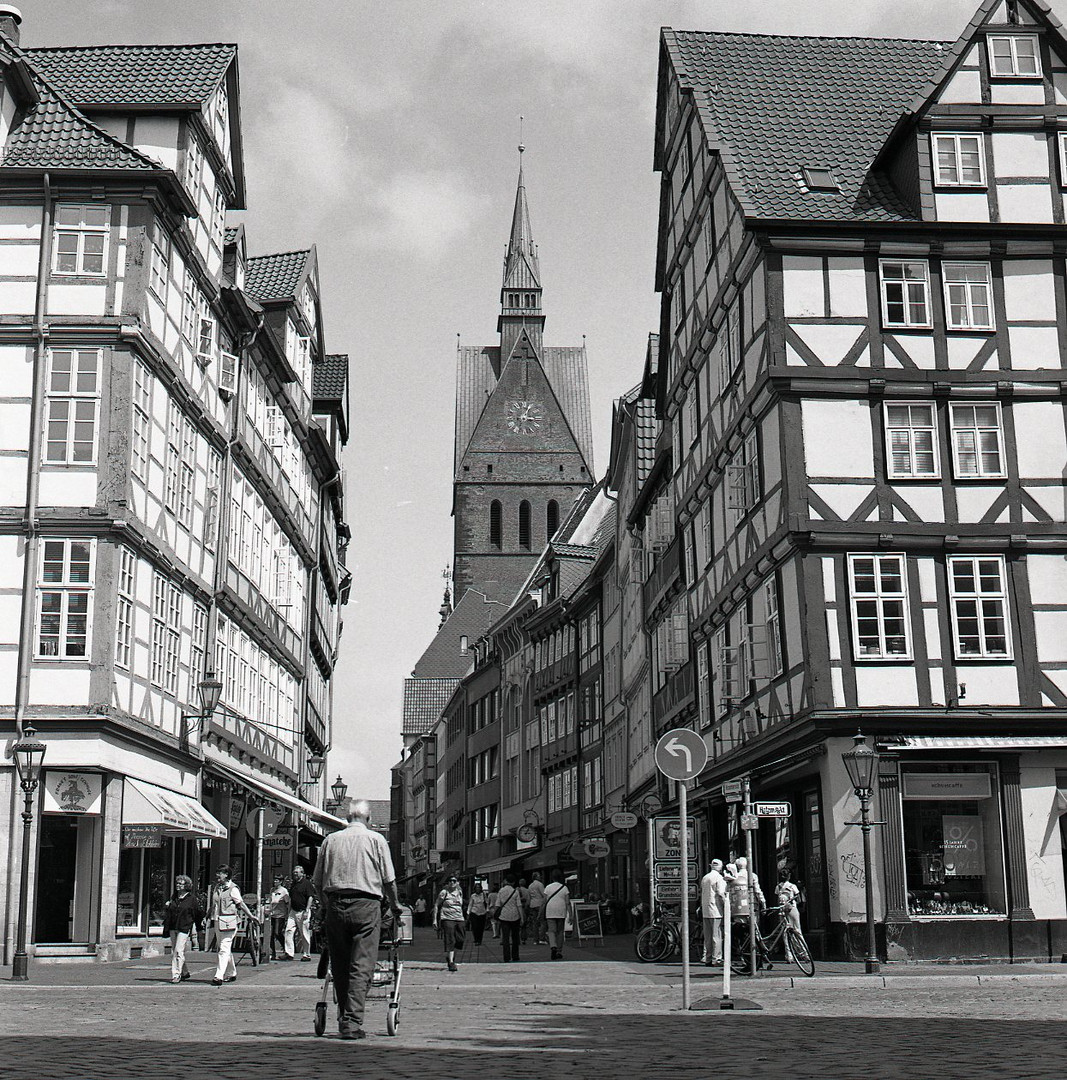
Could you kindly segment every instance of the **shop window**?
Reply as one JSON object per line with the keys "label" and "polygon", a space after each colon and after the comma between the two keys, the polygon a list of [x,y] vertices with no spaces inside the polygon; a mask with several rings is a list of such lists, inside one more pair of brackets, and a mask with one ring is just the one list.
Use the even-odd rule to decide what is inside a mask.
{"label": "shop window", "polygon": [[908,909],[912,916],[966,916],[1003,914],[1006,909],[1005,878],[996,764],[945,764],[925,763],[902,766],[901,787],[905,866]]}

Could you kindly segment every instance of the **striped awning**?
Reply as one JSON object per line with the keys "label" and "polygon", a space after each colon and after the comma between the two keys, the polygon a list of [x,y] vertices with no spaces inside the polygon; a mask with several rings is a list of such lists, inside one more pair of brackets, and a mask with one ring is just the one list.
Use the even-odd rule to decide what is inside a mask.
{"label": "striped awning", "polygon": [[138,779],[127,777],[124,784],[122,823],[128,825],[159,825],[167,834],[217,838],[225,838],[228,834],[226,828],[204,807],[193,798]]}
{"label": "striped awning", "polygon": [[1067,748],[1067,736],[905,736],[902,742],[892,744],[893,750],[951,750],[1019,750],[1057,748]]}

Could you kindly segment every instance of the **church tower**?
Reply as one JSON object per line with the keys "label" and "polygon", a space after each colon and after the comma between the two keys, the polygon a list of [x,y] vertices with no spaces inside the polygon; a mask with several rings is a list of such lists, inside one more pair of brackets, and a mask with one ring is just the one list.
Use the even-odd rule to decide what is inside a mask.
{"label": "church tower", "polygon": [[454,586],[456,603],[471,586],[489,598],[510,605],[540,553],[580,494],[594,482],[586,346],[546,347],[543,342],[542,284],[538,253],[532,237],[520,146],[520,166],[510,235],[503,271],[498,346],[462,346],[458,348],[454,493]]}

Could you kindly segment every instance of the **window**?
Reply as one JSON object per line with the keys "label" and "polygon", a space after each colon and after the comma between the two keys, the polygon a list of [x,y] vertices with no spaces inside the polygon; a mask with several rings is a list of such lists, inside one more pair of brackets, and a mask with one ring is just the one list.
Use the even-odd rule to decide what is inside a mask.
{"label": "window", "polygon": [[214,359],[216,351],[216,324],[214,319],[201,315],[198,319],[197,362],[203,368],[208,367]]}
{"label": "window", "polygon": [[95,463],[98,405],[98,391],[101,356],[99,350],[74,350],[56,349],[49,352],[49,380],[47,398],[47,424],[44,452],[44,463],[89,464]]}
{"label": "window", "polygon": [[950,416],[955,475],[959,478],[973,477],[977,478],[1004,477],[1000,406],[996,403],[950,404]]}
{"label": "window", "polygon": [[725,321],[720,330],[721,338],[719,351],[720,367],[720,392],[725,391],[742,359],[740,307],[738,303],[731,308]]}
{"label": "window", "polygon": [[802,172],[805,185],[810,191],[829,192],[835,192],[840,190],[840,186],[831,169],[824,167],[803,167]]}
{"label": "window", "polygon": [[1004,561],[1002,556],[953,556],[948,559],[950,596],[956,659],[985,658],[1010,658],[1011,653],[1007,619],[1007,604]]}
{"label": "window", "polygon": [[189,419],[182,415],[182,452],[179,471],[178,500],[178,511],[177,515],[179,522],[187,527],[192,527],[194,496],[195,470],[197,451],[197,436],[195,428]]}
{"label": "window", "polygon": [[885,414],[887,474],[891,478],[937,478],[940,474],[937,446],[937,433],[935,407],[928,403],[901,402],[885,404]]}
{"label": "window", "polygon": [[764,583],[764,600],[766,627],[767,653],[771,677],[780,675],[784,668],[777,584],[773,576]]}
{"label": "window", "polygon": [[683,559],[685,584],[691,588],[696,584],[698,575],[695,540],[695,527],[692,522],[683,527],[682,533],[683,543]]}
{"label": "window", "polygon": [[151,243],[149,287],[161,301],[166,302],[170,260],[170,240],[164,227],[158,219],[154,219],[151,228]]}
{"label": "window", "polygon": [[699,645],[697,652],[697,676],[698,712],[702,727],[709,725],[714,716],[711,698],[711,678],[709,657],[710,643],[706,641]]}
{"label": "window", "polygon": [[63,540],[45,540],[42,547],[41,564],[38,585],[38,610],[37,659],[85,659],[88,654],[89,619],[93,569],[93,541]]}
{"label": "window", "polygon": [[990,75],[996,77],[1039,77],[1041,73],[1037,37],[1030,35],[996,35],[992,34],[987,37]]}
{"label": "window", "polygon": [[136,579],[137,559],[133,551],[123,545],[118,549],[119,559],[117,607],[116,616],[116,662],[119,666],[129,669],[131,665],[132,646],[134,630],[134,603],[136,592]]}
{"label": "window", "polygon": [[755,431],[745,437],[740,448],[734,456],[734,461],[727,469],[728,495],[728,505],[735,513],[735,523],[739,521],[756,506],[760,497],[760,485],[758,445]]}
{"label": "window", "polygon": [[101,276],[105,274],[111,206],[81,206],[61,205],[56,208],[53,269],[56,274]]}
{"label": "window", "polygon": [[881,265],[882,313],[884,325],[888,327],[930,327],[928,295],[929,284],[928,267],[926,261],[904,261],[882,260]]}
{"label": "window", "polygon": [[1058,136],[1058,141],[1060,172],[1060,187],[1067,187],[1067,134],[1061,132]]}
{"label": "window", "polygon": [[131,450],[133,475],[144,482],[148,481],[150,454],[151,430],[151,403],[153,376],[139,360],[133,360],[133,384],[131,392],[132,404],[132,445]]}
{"label": "window", "polygon": [[187,342],[191,345],[198,340],[199,322],[199,302],[197,286],[190,272],[186,271],[182,307],[182,333]]}
{"label": "window", "polygon": [[502,509],[500,501],[494,500],[490,506],[490,515],[489,538],[490,546],[498,550],[502,550]]}
{"label": "window", "polygon": [[191,128],[187,128],[187,137],[188,141],[186,150],[185,175],[187,189],[193,196],[195,202],[197,200],[203,172],[204,158],[202,151]]}
{"label": "window", "polygon": [[931,137],[935,167],[936,185],[943,186],[985,187],[986,183],[981,134],[933,134]]}
{"label": "window", "polygon": [[182,596],[180,588],[157,570],[154,577],[150,677],[153,685],[172,695],[177,694],[180,647]]}
{"label": "window", "polygon": [[528,501],[523,500],[519,505],[518,518],[518,542],[521,549],[530,550],[531,546],[531,528],[530,505]]}
{"label": "window", "polygon": [[559,506],[557,500],[549,500],[546,511],[546,534],[549,541],[559,529]]}
{"label": "window", "polygon": [[947,329],[976,330],[994,330],[990,266],[983,262],[945,262],[943,269]]}
{"label": "window", "polygon": [[910,644],[908,636],[907,597],[904,555],[848,555],[852,624],[856,659],[905,659],[910,657]]}

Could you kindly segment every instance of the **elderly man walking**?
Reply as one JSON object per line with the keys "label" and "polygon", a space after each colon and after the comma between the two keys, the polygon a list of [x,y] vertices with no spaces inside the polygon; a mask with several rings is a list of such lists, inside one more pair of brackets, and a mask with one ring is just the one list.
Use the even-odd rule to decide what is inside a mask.
{"label": "elderly man walking", "polygon": [[708,966],[723,963],[723,927],[724,905],[727,889],[722,860],[712,859],[709,872],[701,879],[701,913],[703,921],[704,939],[703,963]]}
{"label": "elderly man walking", "polygon": [[338,1006],[338,1027],[342,1039],[362,1039],[365,1002],[376,962],[381,922],[381,902],[385,898],[396,916],[400,911],[393,866],[385,837],[367,828],[370,821],[370,806],[366,801],[347,800],[344,809],[349,824],[346,828],[327,837],[321,847],[314,874],[314,884],[325,905],[325,926]]}

